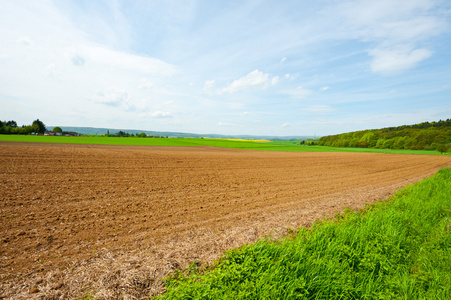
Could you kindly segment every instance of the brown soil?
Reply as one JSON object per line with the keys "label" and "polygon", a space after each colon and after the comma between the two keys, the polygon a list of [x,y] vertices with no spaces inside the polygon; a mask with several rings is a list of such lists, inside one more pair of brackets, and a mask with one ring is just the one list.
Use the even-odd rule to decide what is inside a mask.
{"label": "brown soil", "polygon": [[207,147],[158,147],[43,144],[0,142],[0,277],[0,298],[67,298],[95,294],[99,298],[144,298],[164,290],[159,279],[175,269],[181,268],[194,261],[210,262],[226,250],[255,241],[260,237],[270,234],[277,236],[286,234],[287,230],[311,225],[314,220],[332,216],[346,208],[358,209],[369,203],[385,198],[401,187],[434,174],[438,169],[451,165],[450,157],[433,156],[345,153],[295,153],[236,150]]}

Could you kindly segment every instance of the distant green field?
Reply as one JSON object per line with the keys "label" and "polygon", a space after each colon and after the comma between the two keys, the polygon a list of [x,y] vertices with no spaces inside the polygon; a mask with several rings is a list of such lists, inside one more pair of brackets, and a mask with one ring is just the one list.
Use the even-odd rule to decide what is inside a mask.
{"label": "distant green field", "polygon": [[289,141],[256,142],[254,141],[242,141],[222,139],[177,138],[145,138],[123,137],[101,137],[97,136],[81,137],[34,136],[29,135],[0,135],[0,141],[27,142],[54,143],[81,144],[116,145],[160,146],[207,146],[227,148],[254,150],[277,151],[306,152],[357,152],[380,153],[405,154],[414,154],[439,155],[440,153],[436,151],[416,150],[397,150],[383,149],[361,148],[343,148],[319,146],[309,146],[299,145],[299,142]]}

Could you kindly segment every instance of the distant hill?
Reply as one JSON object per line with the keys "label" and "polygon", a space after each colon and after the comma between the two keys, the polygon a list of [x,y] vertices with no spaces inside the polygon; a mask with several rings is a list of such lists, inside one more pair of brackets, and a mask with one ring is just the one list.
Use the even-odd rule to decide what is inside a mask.
{"label": "distant hill", "polygon": [[[314,137],[300,136],[267,136],[245,135],[232,135],[210,134],[203,134],[187,133],[177,132],[155,131],[128,129],[97,128],[91,127],[80,127],[58,126],[64,131],[76,132],[81,134],[90,135],[105,135],[108,133],[115,134],[121,131],[130,134],[139,134],[144,132],[146,135],[153,136],[160,136],[174,138],[211,138],[234,139],[256,139],[279,140],[318,140]],[[51,130],[56,126],[47,126],[47,130]]]}
{"label": "distant hill", "polygon": [[350,147],[373,148],[393,149],[432,150],[437,150],[445,153],[447,149],[451,149],[451,118],[445,121],[431,122],[427,122],[411,125],[407,125],[377,129],[359,131],[321,137],[318,145],[338,147]]}

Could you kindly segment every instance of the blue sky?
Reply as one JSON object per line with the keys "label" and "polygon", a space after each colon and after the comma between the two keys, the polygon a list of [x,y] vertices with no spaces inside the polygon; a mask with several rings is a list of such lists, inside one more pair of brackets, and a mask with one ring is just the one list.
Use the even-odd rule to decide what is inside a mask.
{"label": "blue sky", "polygon": [[15,120],[20,124],[29,124],[37,118],[52,126],[81,126],[201,133],[272,135],[284,136],[293,135],[317,136],[451,118],[451,5],[449,1],[420,0],[264,1],[143,1],[0,0],[0,119]]}

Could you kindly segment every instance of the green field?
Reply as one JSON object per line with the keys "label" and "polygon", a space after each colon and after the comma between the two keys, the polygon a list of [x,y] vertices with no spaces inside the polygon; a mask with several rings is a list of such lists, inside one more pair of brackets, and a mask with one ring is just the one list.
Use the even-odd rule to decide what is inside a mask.
{"label": "green field", "polygon": [[398,150],[384,149],[362,148],[345,148],[318,146],[309,146],[299,145],[299,142],[287,141],[258,142],[252,141],[241,141],[222,139],[181,138],[145,138],[123,137],[101,137],[97,136],[79,137],[36,136],[28,135],[0,135],[0,141],[29,142],[54,143],[83,144],[114,145],[162,146],[207,146],[240,149],[256,150],[277,151],[315,152],[358,152],[379,153],[412,154],[439,155],[440,153],[436,151],[416,150]]}
{"label": "green field", "polygon": [[207,271],[201,273],[194,262],[189,269],[177,273],[167,280],[167,291],[160,299],[451,299],[451,188],[451,168],[441,170],[433,177],[398,191],[389,201],[376,204],[358,213],[350,211],[343,215],[339,215],[334,220],[315,223],[311,229],[302,229],[282,240],[276,241],[264,240],[228,252]]}

